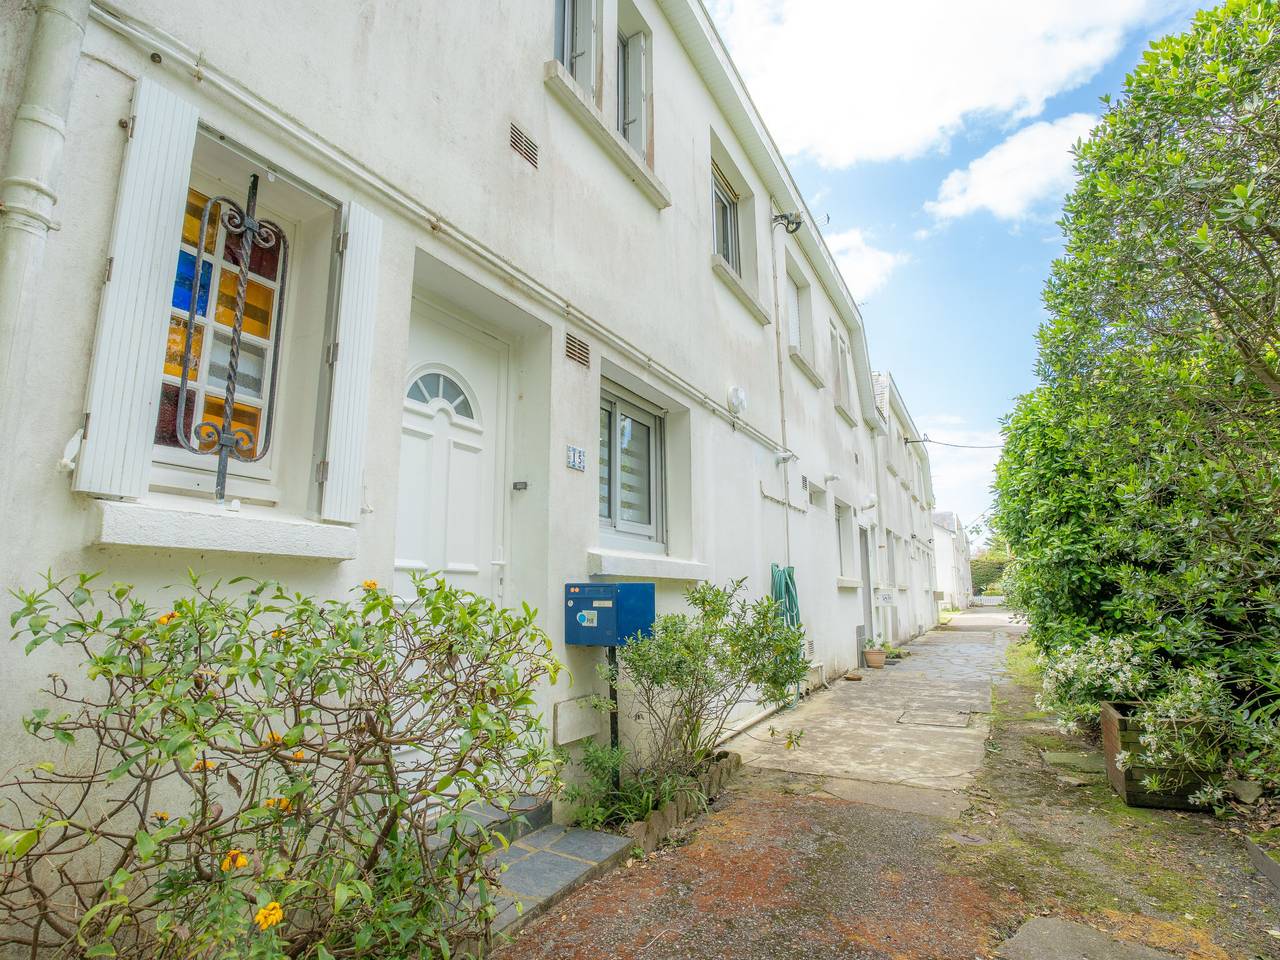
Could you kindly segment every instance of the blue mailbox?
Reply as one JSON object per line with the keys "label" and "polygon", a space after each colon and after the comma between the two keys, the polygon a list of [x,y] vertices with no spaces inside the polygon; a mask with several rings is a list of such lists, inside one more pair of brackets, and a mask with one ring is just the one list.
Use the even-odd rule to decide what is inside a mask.
{"label": "blue mailbox", "polygon": [[616,647],[638,634],[648,637],[651,633],[655,617],[655,583],[628,582],[624,583],[570,583],[565,585],[565,638],[568,645]]}

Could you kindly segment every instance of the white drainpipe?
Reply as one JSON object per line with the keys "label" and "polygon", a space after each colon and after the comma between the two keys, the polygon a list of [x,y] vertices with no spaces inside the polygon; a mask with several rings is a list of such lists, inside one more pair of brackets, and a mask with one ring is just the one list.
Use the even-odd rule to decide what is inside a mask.
{"label": "white drainpipe", "polygon": [[40,0],[36,16],[21,103],[16,112],[9,149],[0,181],[0,414],[9,419],[16,411],[15,403],[25,392],[29,374],[27,358],[42,321],[36,316],[35,303],[37,287],[48,231],[59,227],[53,218],[69,107],[89,12],[90,0]]}

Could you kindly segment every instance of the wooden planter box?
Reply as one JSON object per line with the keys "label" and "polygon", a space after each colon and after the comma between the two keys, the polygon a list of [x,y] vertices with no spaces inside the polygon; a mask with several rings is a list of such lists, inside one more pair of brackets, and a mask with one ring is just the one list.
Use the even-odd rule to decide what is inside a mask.
{"label": "wooden planter box", "polygon": [[[1142,750],[1137,722],[1129,715],[1139,704],[1128,702],[1102,702],[1100,712],[1102,738],[1108,778],[1112,787],[1128,806],[1193,810],[1202,808],[1188,798],[1207,781],[1201,774],[1175,768],[1157,768],[1130,766],[1124,770],[1118,768],[1115,757],[1122,750],[1135,759]],[[1158,775],[1169,785],[1167,790],[1158,793],[1147,791],[1142,781],[1150,775]]]}

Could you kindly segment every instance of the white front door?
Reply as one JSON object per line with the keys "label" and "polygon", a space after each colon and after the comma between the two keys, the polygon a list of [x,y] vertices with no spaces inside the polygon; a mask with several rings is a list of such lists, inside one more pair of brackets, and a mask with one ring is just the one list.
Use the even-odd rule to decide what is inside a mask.
{"label": "white front door", "polygon": [[505,403],[506,345],[415,300],[410,330],[408,378],[404,393],[396,534],[396,592],[401,596],[412,595],[411,572],[443,573],[450,583],[500,601],[503,580]]}

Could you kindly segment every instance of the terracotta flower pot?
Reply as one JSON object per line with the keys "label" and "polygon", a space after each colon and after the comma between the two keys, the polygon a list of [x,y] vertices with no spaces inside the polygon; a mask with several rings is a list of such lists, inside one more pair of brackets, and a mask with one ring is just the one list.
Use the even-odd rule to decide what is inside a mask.
{"label": "terracotta flower pot", "polygon": [[886,659],[886,651],[879,649],[868,649],[863,651],[863,655],[865,663],[868,668],[879,669],[884,667]]}

